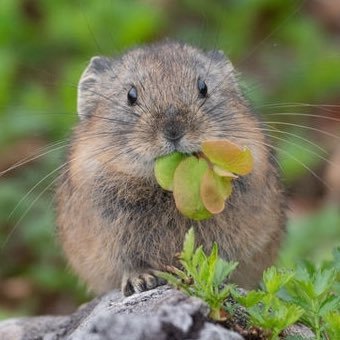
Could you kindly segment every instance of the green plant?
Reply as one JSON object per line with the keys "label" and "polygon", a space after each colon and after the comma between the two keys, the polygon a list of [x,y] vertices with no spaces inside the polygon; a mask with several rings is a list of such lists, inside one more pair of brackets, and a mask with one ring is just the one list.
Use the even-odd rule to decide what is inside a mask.
{"label": "green plant", "polygon": [[199,297],[207,303],[211,309],[210,317],[215,320],[224,320],[226,309],[231,315],[236,308],[226,303],[227,296],[232,296],[235,301],[245,307],[249,317],[250,325],[261,328],[269,339],[279,339],[280,333],[289,326],[299,321],[310,327],[314,332],[317,339],[335,339],[340,333],[340,297],[334,293],[338,288],[339,262],[340,248],[334,250],[334,260],[326,263],[320,268],[308,263],[299,264],[295,270],[289,270],[281,268],[271,267],[264,272],[262,289],[252,290],[245,294],[241,294],[233,284],[226,284],[226,280],[237,266],[237,262],[227,262],[218,257],[218,246],[214,242],[210,255],[206,255],[201,245],[195,249],[195,239],[193,227],[187,232],[183,245],[183,249],[179,257],[183,270],[173,267],[169,267],[169,272],[158,272],[159,276],[165,279],[172,285],[191,296]]}
{"label": "green plant", "polygon": [[324,324],[324,328],[329,337],[329,339],[336,339],[336,337],[338,337],[340,333],[340,314],[339,310],[337,311],[329,312],[329,313],[325,315],[324,319],[325,323]]}
{"label": "green plant", "polygon": [[231,273],[237,267],[237,262],[227,262],[218,257],[218,245],[214,243],[209,257],[204,253],[202,245],[195,249],[195,237],[193,227],[187,233],[183,245],[183,249],[180,255],[180,262],[185,270],[183,271],[175,267],[171,267],[172,273],[159,272],[158,275],[166,280],[172,285],[189,295],[198,297],[205,301],[211,307],[210,317],[215,320],[219,320],[223,319],[225,314],[223,306],[224,302],[234,288],[233,284],[225,284],[225,281]]}
{"label": "green plant", "polygon": [[315,333],[316,339],[321,339],[326,336],[326,333],[330,333],[330,328],[336,318],[335,312],[338,313],[340,306],[340,297],[334,294],[333,292],[337,279],[337,272],[336,268],[318,268],[314,265],[306,262],[298,266],[295,275],[285,287],[286,294],[284,296],[285,299],[294,303],[303,308],[304,312],[301,321],[312,328]]}
{"label": "green plant", "polygon": [[339,281],[339,260],[340,248],[334,250],[334,260],[328,263],[326,262],[319,268],[311,263],[307,262],[300,263],[294,271],[289,271],[272,267],[265,271],[263,275],[263,290],[257,291],[251,291],[245,296],[236,296],[237,301],[246,307],[250,317],[251,323],[264,329],[271,331],[271,339],[277,339],[280,332],[288,326],[298,320],[311,328],[315,334],[316,339],[333,339],[335,334],[340,334],[339,330],[340,320],[339,310],[340,306],[340,297],[335,293],[338,289]]}
{"label": "green plant", "polygon": [[[280,251],[279,266],[291,268],[303,259],[307,259],[316,264],[321,264],[330,259],[332,249],[340,245],[340,214],[339,207],[334,203],[329,205],[325,205],[321,208],[307,215],[303,215],[288,221],[287,228],[287,235]],[[334,258],[334,262],[330,263],[330,267],[340,267],[340,250],[338,250],[338,259]],[[337,281],[340,282],[340,275]],[[340,294],[340,288],[337,293]],[[340,269],[337,270],[340,274]]]}
{"label": "green plant", "polygon": [[270,339],[279,339],[279,334],[286,328],[300,319],[304,312],[302,308],[295,304],[283,301],[276,295],[280,290],[284,286],[293,278],[295,272],[283,270],[278,270],[274,267],[271,267],[264,272],[263,277],[263,290],[251,291],[244,296],[239,295],[235,296],[237,301],[247,308],[251,323],[265,330]]}

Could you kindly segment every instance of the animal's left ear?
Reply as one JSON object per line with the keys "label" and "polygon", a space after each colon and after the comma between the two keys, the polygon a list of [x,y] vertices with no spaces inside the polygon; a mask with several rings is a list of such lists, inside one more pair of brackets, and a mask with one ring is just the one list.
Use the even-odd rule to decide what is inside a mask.
{"label": "animal's left ear", "polygon": [[89,64],[83,73],[79,82],[78,87],[78,114],[81,120],[90,116],[96,109],[100,94],[100,82],[102,81],[103,75],[106,71],[110,70],[111,66],[111,60],[107,58],[98,56],[92,58]]}

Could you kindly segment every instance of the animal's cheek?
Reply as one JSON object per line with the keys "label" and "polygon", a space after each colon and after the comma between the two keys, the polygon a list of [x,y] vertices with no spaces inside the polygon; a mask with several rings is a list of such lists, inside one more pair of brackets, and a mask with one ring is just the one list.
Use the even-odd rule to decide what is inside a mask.
{"label": "animal's cheek", "polygon": [[155,134],[146,134],[142,136],[140,135],[136,136],[132,136],[126,143],[125,148],[130,150],[129,157],[133,160],[146,161],[153,160],[158,157],[172,151],[166,143],[166,141],[159,136],[156,132]]}

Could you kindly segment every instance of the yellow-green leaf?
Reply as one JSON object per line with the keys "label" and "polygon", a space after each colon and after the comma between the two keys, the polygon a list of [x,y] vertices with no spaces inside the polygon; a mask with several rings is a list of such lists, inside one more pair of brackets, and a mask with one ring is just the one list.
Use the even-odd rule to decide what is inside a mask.
{"label": "yellow-green leaf", "polygon": [[194,220],[202,220],[211,217],[211,214],[204,206],[200,196],[200,189],[202,177],[208,168],[208,164],[206,160],[202,158],[198,158],[191,156],[180,162],[176,169],[174,174],[173,191],[176,205],[179,211],[184,215]]}
{"label": "yellow-green leaf", "polygon": [[217,214],[223,211],[225,206],[225,201],[228,196],[230,196],[232,190],[231,179],[225,177],[221,177],[216,174],[210,169],[208,169],[203,176],[200,190],[202,202],[208,211],[214,214]]}
{"label": "yellow-green leaf", "polygon": [[214,172],[218,175],[224,177],[229,177],[233,179],[236,178],[238,178],[238,176],[229,171],[226,170],[216,165],[214,165],[213,168]]}
{"label": "yellow-green leaf", "polygon": [[155,164],[154,171],[156,179],[159,185],[164,189],[169,191],[173,191],[173,182],[174,174],[175,170],[180,162],[187,156],[178,152],[175,152],[168,155],[156,159]]}
{"label": "yellow-green leaf", "polygon": [[239,175],[245,175],[249,173],[252,169],[253,165],[253,159],[251,153],[249,149],[245,147],[242,148],[232,142],[225,140],[213,140],[209,141],[202,142],[202,151],[208,158],[212,163],[222,168],[223,169]]}

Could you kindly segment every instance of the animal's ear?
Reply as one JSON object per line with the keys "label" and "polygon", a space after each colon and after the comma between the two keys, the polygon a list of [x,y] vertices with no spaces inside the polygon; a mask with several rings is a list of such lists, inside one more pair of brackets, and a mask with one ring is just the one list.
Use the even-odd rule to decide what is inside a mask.
{"label": "animal's ear", "polygon": [[226,56],[222,50],[212,50],[207,53],[208,58],[210,58],[212,62],[218,66],[218,69],[223,70],[221,73],[225,78],[228,82],[234,84],[236,90],[239,91],[239,87],[237,79],[237,73],[228,57]]}
{"label": "animal's ear", "polygon": [[223,51],[221,50],[212,50],[207,53],[208,57],[217,62],[227,62],[227,59]]}
{"label": "animal's ear", "polygon": [[80,120],[91,116],[91,114],[95,111],[99,101],[100,97],[100,84],[103,80],[103,75],[105,71],[110,70],[111,66],[111,61],[109,58],[101,57],[96,56],[92,58],[89,64],[83,73],[80,79],[78,86],[78,91],[77,110]]}
{"label": "animal's ear", "polygon": [[228,58],[224,53],[222,50],[212,50],[207,53],[208,57],[214,62],[222,67],[225,67],[228,72],[233,72],[234,69],[232,64]]}

